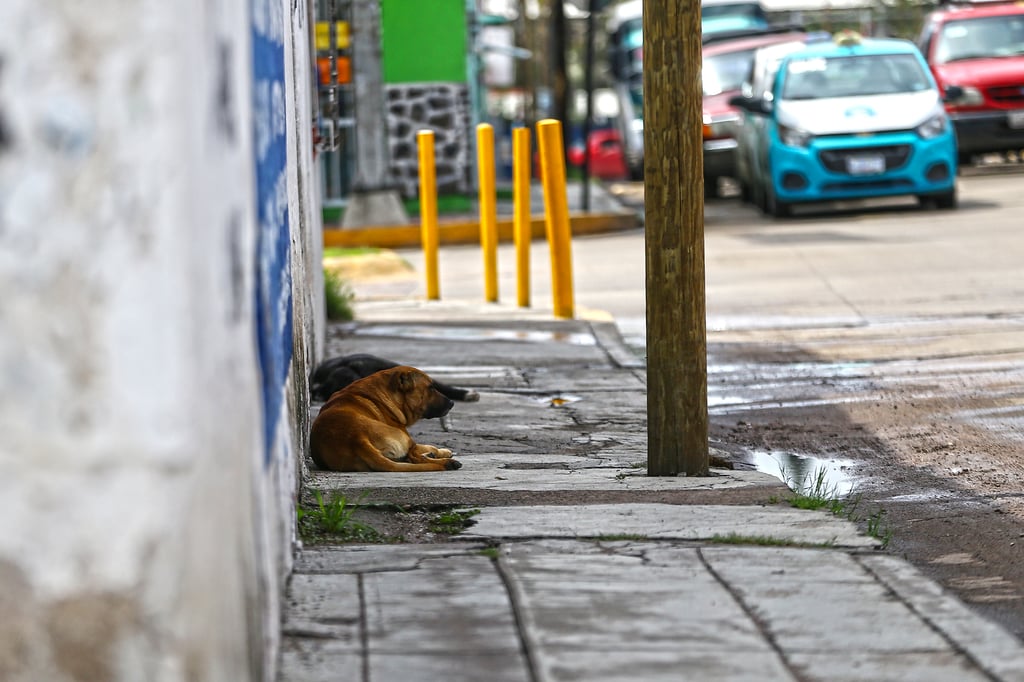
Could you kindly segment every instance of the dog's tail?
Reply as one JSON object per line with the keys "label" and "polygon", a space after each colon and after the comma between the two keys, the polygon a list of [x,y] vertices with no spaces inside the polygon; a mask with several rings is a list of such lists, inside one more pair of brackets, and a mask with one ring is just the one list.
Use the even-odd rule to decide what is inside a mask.
{"label": "dog's tail", "polygon": [[433,382],[437,390],[451,400],[466,402],[478,402],[480,397],[477,391],[470,389],[464,389],[447,385],[436,381]]}

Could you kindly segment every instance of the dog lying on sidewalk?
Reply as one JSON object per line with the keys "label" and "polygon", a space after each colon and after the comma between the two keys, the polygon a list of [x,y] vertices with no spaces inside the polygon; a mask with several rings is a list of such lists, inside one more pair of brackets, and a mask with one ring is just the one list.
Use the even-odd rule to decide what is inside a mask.
{"label": "dog lying on sidewalk", "polygon": [[424,372],[409,366],[394,366],[357,380],[333,394],[322,407],[311,428],[310,447],[312,458],[319,468],[340,471],[441,471],[461,468],[461,463],[454,459],[450,450],[431,445],[417,444],[406,429],[420,419],[443,417],[455,404],[440,392],[436,383]]}
{"label": "dog lying on sidewalk", "polygon": [[[310,393],[313,400],[326,401],[337,391],[360,379],[382,370],[397,367],[398,363],[368,354],[354,354],[327,359],[314,370],[310,380]],[[479,394],[473,390],[454,387],[435,381],[435,388],[452,401],[474,402],[479,400]]]}

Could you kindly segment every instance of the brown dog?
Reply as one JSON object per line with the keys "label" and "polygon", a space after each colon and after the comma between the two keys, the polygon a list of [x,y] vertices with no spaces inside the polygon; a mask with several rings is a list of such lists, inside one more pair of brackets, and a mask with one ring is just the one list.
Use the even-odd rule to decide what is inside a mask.
{"label": "brown dog", "polygon": [[439,471],[461,468],[461,463],[453,459],[451,451],[430,445],[416,444],[406,429],[420,419],[440,417],[448,413],[454,403],[438,391],[432,379],[422,371],[408,366],[399,366],[377,372],[354,382],[337,392],[323,405],[311,428],[310,444],[312,458],[320,468],[341,471]]}

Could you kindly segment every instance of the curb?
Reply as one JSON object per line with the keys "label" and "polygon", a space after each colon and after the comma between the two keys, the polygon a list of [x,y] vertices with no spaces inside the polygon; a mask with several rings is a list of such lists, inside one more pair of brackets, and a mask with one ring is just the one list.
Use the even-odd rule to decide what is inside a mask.
{"label": "curb", "polygon": [[[421,243],[421,227],[417,224],[344,229],[325,226],[323,243],[324,247],[341,247],[345,248],[364,247],[395,248],[419,247]],[[589,235],[640,228],[642,224],[637,214],[629,212],[612,212],[608,213],[591,213],[570,215],[570,228],[573,236]],[[441,222],[438,227],[440,244],[475,244],[480,242],[480,232],[479,221],[463,221]],[[513,242],[513,222],[511,218],[499,218],[497,222],[499,242]],[[531,235],[533,239],[546,238],[545,217],[535,215],[531,220]]]}

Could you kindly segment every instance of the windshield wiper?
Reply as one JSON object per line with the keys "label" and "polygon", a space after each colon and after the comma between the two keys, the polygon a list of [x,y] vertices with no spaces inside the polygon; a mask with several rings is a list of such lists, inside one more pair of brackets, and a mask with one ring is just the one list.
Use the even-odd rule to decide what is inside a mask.
{"label": "windshield wiper", "polygon": [[996,55],[977,53],[970,53],[972,54],[960,55],[948,59],[943,63],[948,63],[967,60],[989,58],[990,58]]}

